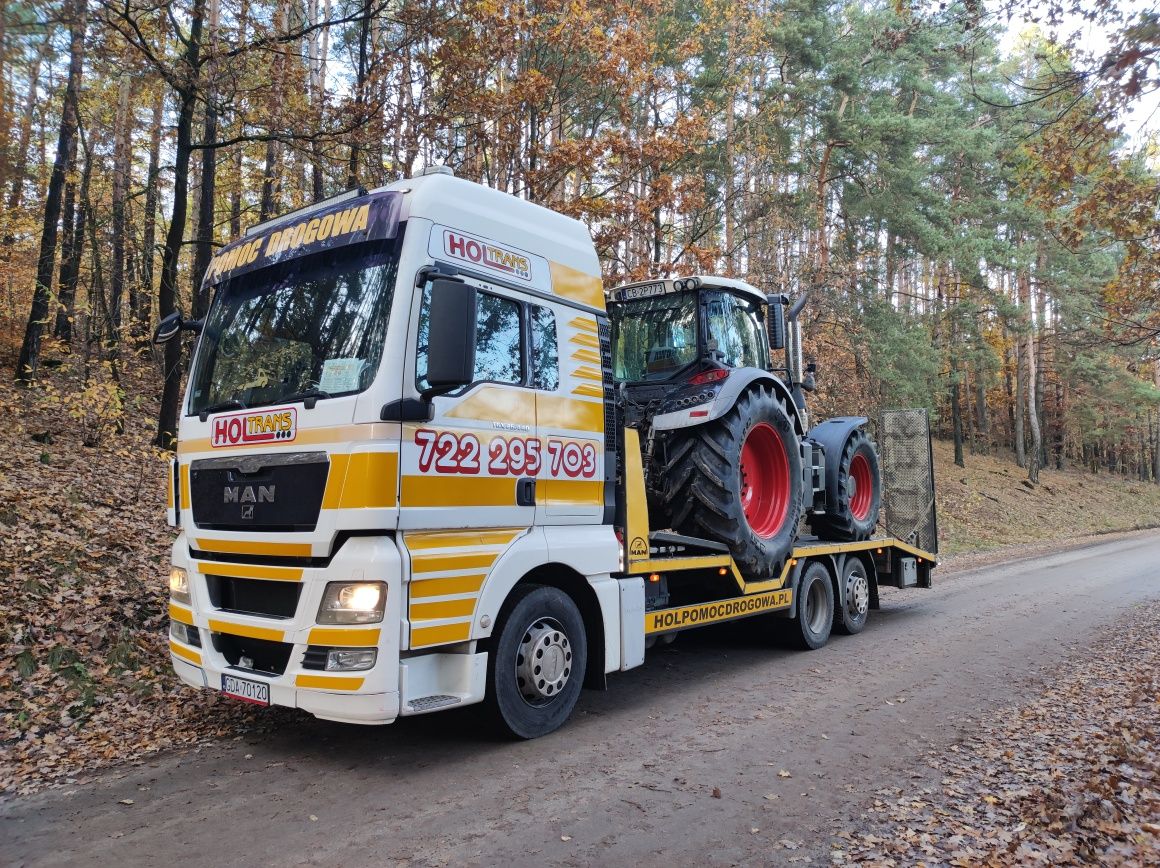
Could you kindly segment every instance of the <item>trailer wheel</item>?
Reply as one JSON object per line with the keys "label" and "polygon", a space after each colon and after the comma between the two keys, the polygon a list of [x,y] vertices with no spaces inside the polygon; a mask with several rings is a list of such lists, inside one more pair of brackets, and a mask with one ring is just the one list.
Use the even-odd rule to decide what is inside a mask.
{"label": "trailer wheel", "polygon": [[710,538],[727,545],[744,574],[767,579],[778,573],[793,544],[802,510],[802,476],[799,440],[784,406],[769,389],[759,388],[744,393],[730,412],[716,421],[672,433],[667,445],[668,462],[664,469],[664,502],[673,528],[690,535]]}
{"label": "trailer wheel", "polygon": [[840,585],[843,590],[844,605],[835,607],[833,626],[835,630],[848,635],[853,635],[862,631],[866,624],[869,611],[870,587],[866,568],[862,560],[856,557],[848,557],[842,571]]}
{"label": "trailer wheel", "polygon": [[879,460],[875,446],[863,429],[856,429],[847,439],[839,458],[837,503],[828,504],[825,514],[809,516],[808,521],[812,532],[821,539],[855,541],[868,539],[873,533],[877,524],[881,501],[881,477]]}
{"label": "trailer wheel", "polygon": [[488,660],[488,692],[486,703],[489,715],[500,732],[524,739],[536,738],[556,730],[567,720],[577,703],[586,668],[586,636],[580,612],[570,597],[558,589],[545,586],[529,585],[517,589],[514,603],[502,618],[497,630],[497,639]]}
{"label": "trailer wheel", "polygon": [[806,568],[798,585],[797,616],[791,623],[795,626],[789,628],[792,643],[805,650],[815,650],[825,645],[830,635],[834,620],[834,595],[829,572],[821,562],[813,561]]}

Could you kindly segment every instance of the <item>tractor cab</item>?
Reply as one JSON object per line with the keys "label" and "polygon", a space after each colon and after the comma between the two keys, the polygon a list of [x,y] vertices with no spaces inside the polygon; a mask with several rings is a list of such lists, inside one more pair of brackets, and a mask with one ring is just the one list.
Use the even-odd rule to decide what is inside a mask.
{"label": "tractor cab", "polygon": [[782,348],[782,296],[767,298],[760,290],[745,282],[729,278],[696,276],[623,285],[609,292],[608,310],[612,328],[613,376],[622,387],[629,423],[677,412],[688,415],[691,424],[708,419],[709,411],[703,406],[712,403],[735,370],[772,372],[770,347]]}

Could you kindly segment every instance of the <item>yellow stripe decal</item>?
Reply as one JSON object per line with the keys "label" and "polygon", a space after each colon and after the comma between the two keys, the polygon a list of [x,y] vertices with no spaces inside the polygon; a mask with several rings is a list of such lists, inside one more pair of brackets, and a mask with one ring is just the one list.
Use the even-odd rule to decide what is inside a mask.
{"label": "yellow stripe decal", "polygon": [[244,625],[219,620],[209,619],[209,629],[214,632],[272,641],[283,641],[283,635],[282,631],[267,628]]}
{"label": "yellow stripe decal", "polygon": [[597,333],[598,327],[594,318],[576,317],[569,321],[568,325],[574,328]]}
{"label": "yellow stripe decal", "polygon": [[498,553],[489,553],[457,554],[412,555],[412,572],[417,573],[425,573],[472,569],[489,568],[498,557]]}
{"label": "yellow stripe decal", "polygon": [[585,333],[581,332],[574,335],[569,339],[571,343],[581,346],[588,347],[599,350],[599,340],[597,336],[593,334]]}
{"label": "yellow stripe decal", "polygon": [[203,661],[200,654],[170,640],[169,645],[170,651],[174,654],[190,662],[200,666]]}
{"label": "yellow stripe decal", "polygon": [[604,501],[603,481],[580,481],[553,479],[543,479],[538,482],[540,496],[547,505],[603,505]]}
{"label": "yellow stripe decal", "polygon": [[180,466],[180,501],[182,509],[187,509],[191,507],[190,483],[190,465],[187,463]]}
{"label": "yellow stripe decal", "polygon": [[460,402],[445,415],[451,417],[499,421],[532,426],[536,425],[536,406],[535,393],[530,391],[496,386],[482,386]]}
{"label": "yellow stripe decal", "polygon": [[194,625],[194,621],[192,611],[186,608],[170,602],[168,611],[171,619],[190,626]]}
{"label": "yellow stripe decal", "polygon": [[412,620],[431,620],[463,617],[473,615],[478,598],[464,599],[419,603],[412,602],[410,606],[410,616]]}
{"label": "yellow stripe decal", "polygon": [[[284,445],[290,449],[306,445],[330,445],[353,441],[382,441],[399,437],[399,423],[363,423],[298,430],[294,441],[283,441]],[[213,451],[225,454],[229,452],[229,447],[212,448],[209,437],[178,442],[177,452],[179,456],[192,453]]]}
{"label": "yellow stripe decal", "polygon": [[598,353],[592,350],[580,348],[574,351],[571,356],[572,361],[577,361],[601,364],[601,359]]}
{"label": "yellow stripe decal", "polygon": [[464,622],[462,623],[416,628],[412,628],[411,635],[411,649],[422,647],[464,641],[468,640],[470,636],[470,623]]}
{"label": "yellow stripe decal", "polygon": [[515,488],[516,482],[515,477],[480,478],[460,476],[417,476],[405,475],[402,480],[402,506],[407,507],[459,507],[464,508],[476,506],[516,506]]}
{"label": "yellow stripe decal", "polygon": [[598,382],[602,382],[603,376],[601,371],[587,366],[581,366],[572,371],[572,376],[584,379],[592,380]]}
{"label": "yellow stripe decal", "polygon": [[236,578],[275,580],[297,582],[302,580],[303,568],[298,568],[233,564],[203,561],[195,561],[195,569],[202,574]]}
{"label": "yellow stripe decal", "polygon": [[572,394],[581,396],[603,398],[603,387],[588,383],[583,383],[572,390]]}
{"label": "yellow stripe decal", "polygon": [[404,537],[407,548],[412,551],[485,545],[506,545],[525,531],[521,529],[479,531],[475,532],[407,532]]}
{"label": "yellow stripe decal", "polygon": [[550,261],[549,264],[553,290],[558,295],[601,310],[605,310],[605,299],[602,280],[599,275],[592,275],[560,263]]}
{"label": "yellow stripe decal", "polygon": [[390,508],[396,506],[396,497],[398,482],[398,454],[394,452],[365,452],[348,455],[332,455],[330,472],[323,502],[323,509],[344,508]]}
{"label": "yellow stripe decal", "polygon": [[228,540],[194,539],[193,546],[196,550],[228,554],[265,555],[287,557],[311,557],[311,545],[307,543],[277,543]]}
{"label": "yellow stripe decal", "polygon": [[410,585],[410,595],[412,599],[478,592],[482,585],[485,578],[485,574],[472,575],[446,578],[413,580]]}
{"label": "yellow stripe decal", "polygon": [[295,676],[295,686],[299,688],[311,688],[325,690],[333,690],[352,691],[360,689],[364,683],[365,679],[360,677],[339,677],[316,675],[300,675]]}
{"label": "yellow stripe decal", "polygon": [[373,647],[378,645],[381,630],[379,628],[371,629],[312,628],[309,634],[308,642],[312,645],[340,646],[349,647]]}
{"label": "yellow stripe decal", "polygon": [[536,409],[539,427],[548,428],[568,429],[594,433],[604,433],[604,405],[600,402],[592,402],[550,395],[538,394],[536,404]]}

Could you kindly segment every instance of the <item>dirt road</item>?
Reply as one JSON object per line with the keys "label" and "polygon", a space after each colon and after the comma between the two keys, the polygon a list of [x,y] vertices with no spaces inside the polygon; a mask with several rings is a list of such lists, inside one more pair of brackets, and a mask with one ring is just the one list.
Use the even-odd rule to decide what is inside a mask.
{"label": "dirt road", "polygon": [[564,730],[532,743],[498,743],[478,735],[471,711],[409,719],[386,728],[360,728],[303,719],[278,734],[196,752],[165,756],[74,791],[57,791],[0,805],[0,861],[6,864],[318,864],[693,865],[827,863],[832,833],[857,827],[862,810],[884,786],[920,787],[933,782],[925,755],[952,744],[988,708],[1017,701],[1034,689],[1046,669],[1088,650],[1094,631],[1142,600],[1160,599],[1160,535],[1152,532],[968,571],[941,570],[932,591],[883,591],[883,606],[860,637],[839,637],[812,654],[771,649],[734,626],[683,635],[672,647],[652,651],[644,668],[610,677],[608,692],[583,694],[578,712]]}

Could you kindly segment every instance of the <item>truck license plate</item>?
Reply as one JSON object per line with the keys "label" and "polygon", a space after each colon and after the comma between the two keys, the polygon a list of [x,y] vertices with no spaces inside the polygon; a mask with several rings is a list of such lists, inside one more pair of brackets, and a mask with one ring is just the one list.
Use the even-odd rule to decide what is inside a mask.
{"label": "truck license plate", "polygon": [[269,705],[269,684],[240,678],[223,673],[221,689],[223,693],[244,701],[260,705]]}

